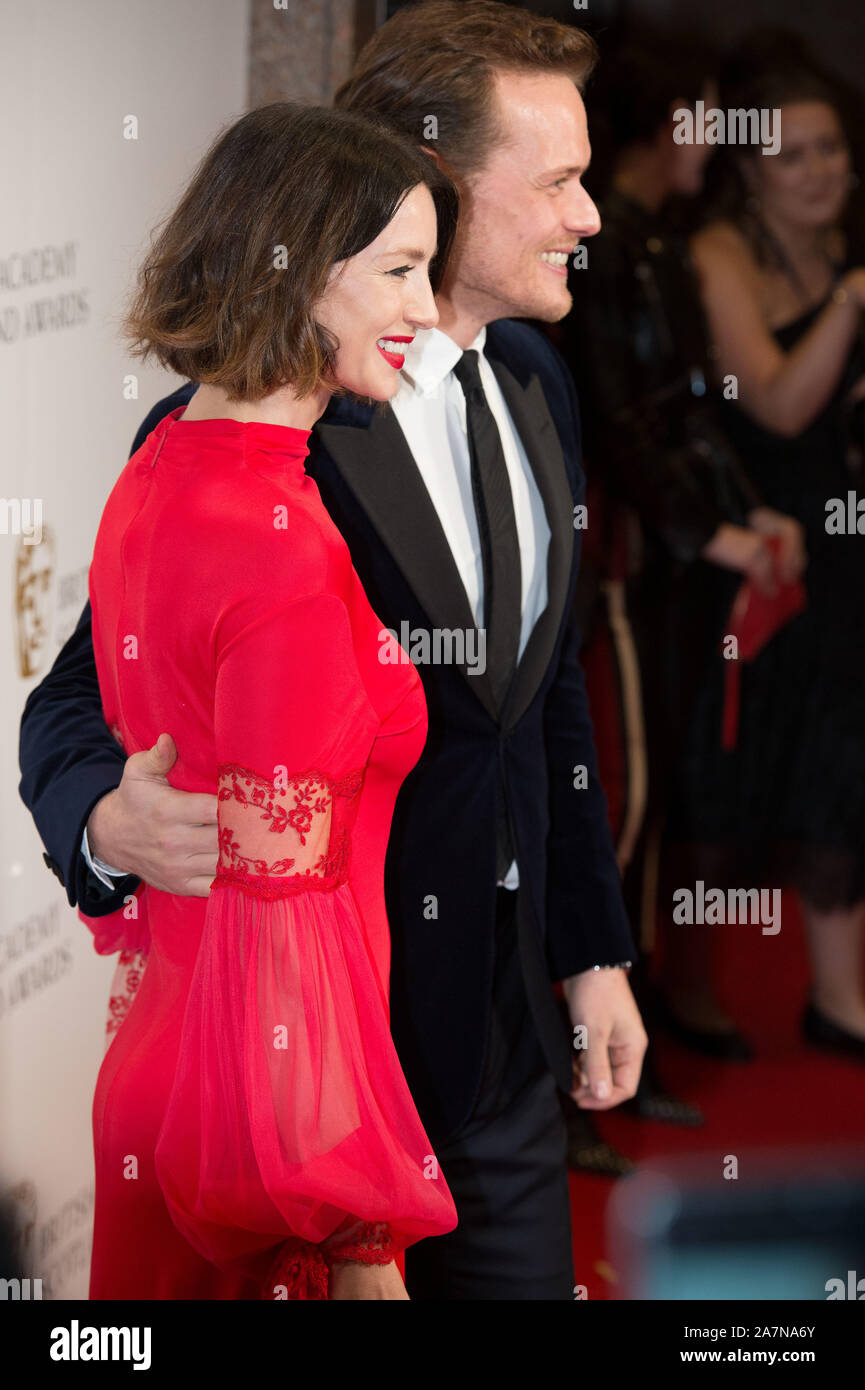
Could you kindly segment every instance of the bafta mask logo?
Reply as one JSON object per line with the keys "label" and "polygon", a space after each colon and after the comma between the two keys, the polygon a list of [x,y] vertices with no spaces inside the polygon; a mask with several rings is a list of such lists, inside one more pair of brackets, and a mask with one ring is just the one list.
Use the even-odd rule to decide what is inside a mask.
{"label": "bafta mask logo", "polygon": [[39,674],[45,657],[51,630],[53,609],[55,562],[56,548],[53,533],[49,527],[43,526],[40,543],[34,544],[23,535],[19,536],[15,559],[15,604],[18,668],[21,678],[27,678]]}

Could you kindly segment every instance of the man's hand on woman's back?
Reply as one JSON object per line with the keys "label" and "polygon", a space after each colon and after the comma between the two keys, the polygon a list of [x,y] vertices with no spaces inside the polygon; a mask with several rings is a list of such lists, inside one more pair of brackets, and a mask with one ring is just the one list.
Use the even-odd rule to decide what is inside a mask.
{"label": "man's hand on woman's back", "polygon": [[117,869],[136,876],[158,890],[178,895],[207,897],[216,872],[218,857],[217,796],[179,790],[170,786],[167,777],[178,755],[172,736],[162,732],[153,747],[131,755],[126,762],[120,785],[97,802],[87,822],[87,838],[91,854]]}

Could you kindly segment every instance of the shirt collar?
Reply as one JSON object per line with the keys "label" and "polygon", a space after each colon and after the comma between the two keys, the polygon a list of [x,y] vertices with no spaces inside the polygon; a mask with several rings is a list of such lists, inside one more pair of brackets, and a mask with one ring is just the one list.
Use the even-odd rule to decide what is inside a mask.
{"label": "shirt collar", "polygon": [[[406,351],[405,362],[400,374],[401,382],[406,381],[421,395],[432,395],[441,385],[459,360],[463,351],[453,339],[437,328],[419,331]],[[470,347],[482,355],[486,336],[486,326],[483,326]]]}

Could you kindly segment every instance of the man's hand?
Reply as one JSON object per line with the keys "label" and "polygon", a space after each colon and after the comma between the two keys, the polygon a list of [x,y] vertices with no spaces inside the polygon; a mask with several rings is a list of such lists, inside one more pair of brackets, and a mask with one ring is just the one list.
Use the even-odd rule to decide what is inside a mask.
{"label": "man's hand", "polygon": [[792,517],[765,506],[751,510],[748,516],[749,525],[761,535],[778,537],[781,542],[776,564],[780,577],[787,583],[793,583],[803,574],[807,564],[804,527]]}
{"label": "man's hand", "polygon": [[178,895],[207,897],[218,865],[217,797],[213,795],[183,791],[171,787],[166,778],[178,755],[172,736],[162,733],[153,748],[131,755],[127,760],[120,785],[99,800],[88,819],[87,832],[91,853],[112,867],[134,875],[158,890]]}
{"label": "man's hand", "polygon": [[572,1025],[585,1025],[587,1045],[574,1053],[575,1088],[569,1094],[583,1108],[600,1110],[613,1108],[636,1094],[648,1039],[624,969],[613,968],[584,971],[565,980],[563,986]]}

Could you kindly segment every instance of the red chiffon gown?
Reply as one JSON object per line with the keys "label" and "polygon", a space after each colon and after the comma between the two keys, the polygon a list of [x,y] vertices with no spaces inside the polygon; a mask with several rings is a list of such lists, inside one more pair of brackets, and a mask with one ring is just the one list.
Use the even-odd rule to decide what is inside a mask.
{"label": "red chiffon gown", "polygon": [[426,742],[426,707],[419,675],[371,609],[343,542],[304,467],[309,431],[229,420],[183,421],[181,406],[163,420],[127,464],[108,500],[98,532],[90,574],[94,648],[105,719],[128,754],[152,746],[162,730],[172,734],[179,754],[168,780],[176,788],[218,796],[219,867],[208,898],[177,896],[143,885],[119,912],[87,921],[99,952],[142,951],[148,963],[128,1013],[114,1033],[98,1074],[93,1110],[96,1192],[90,1295],[92,1299],[327,1299],[329,1266],[337,1258],[384,1263],[413,1242],[454,1229],[457,1213],[403,1077],[388,1026],[389,932],[384,899],[384,859],[396,796]]}

